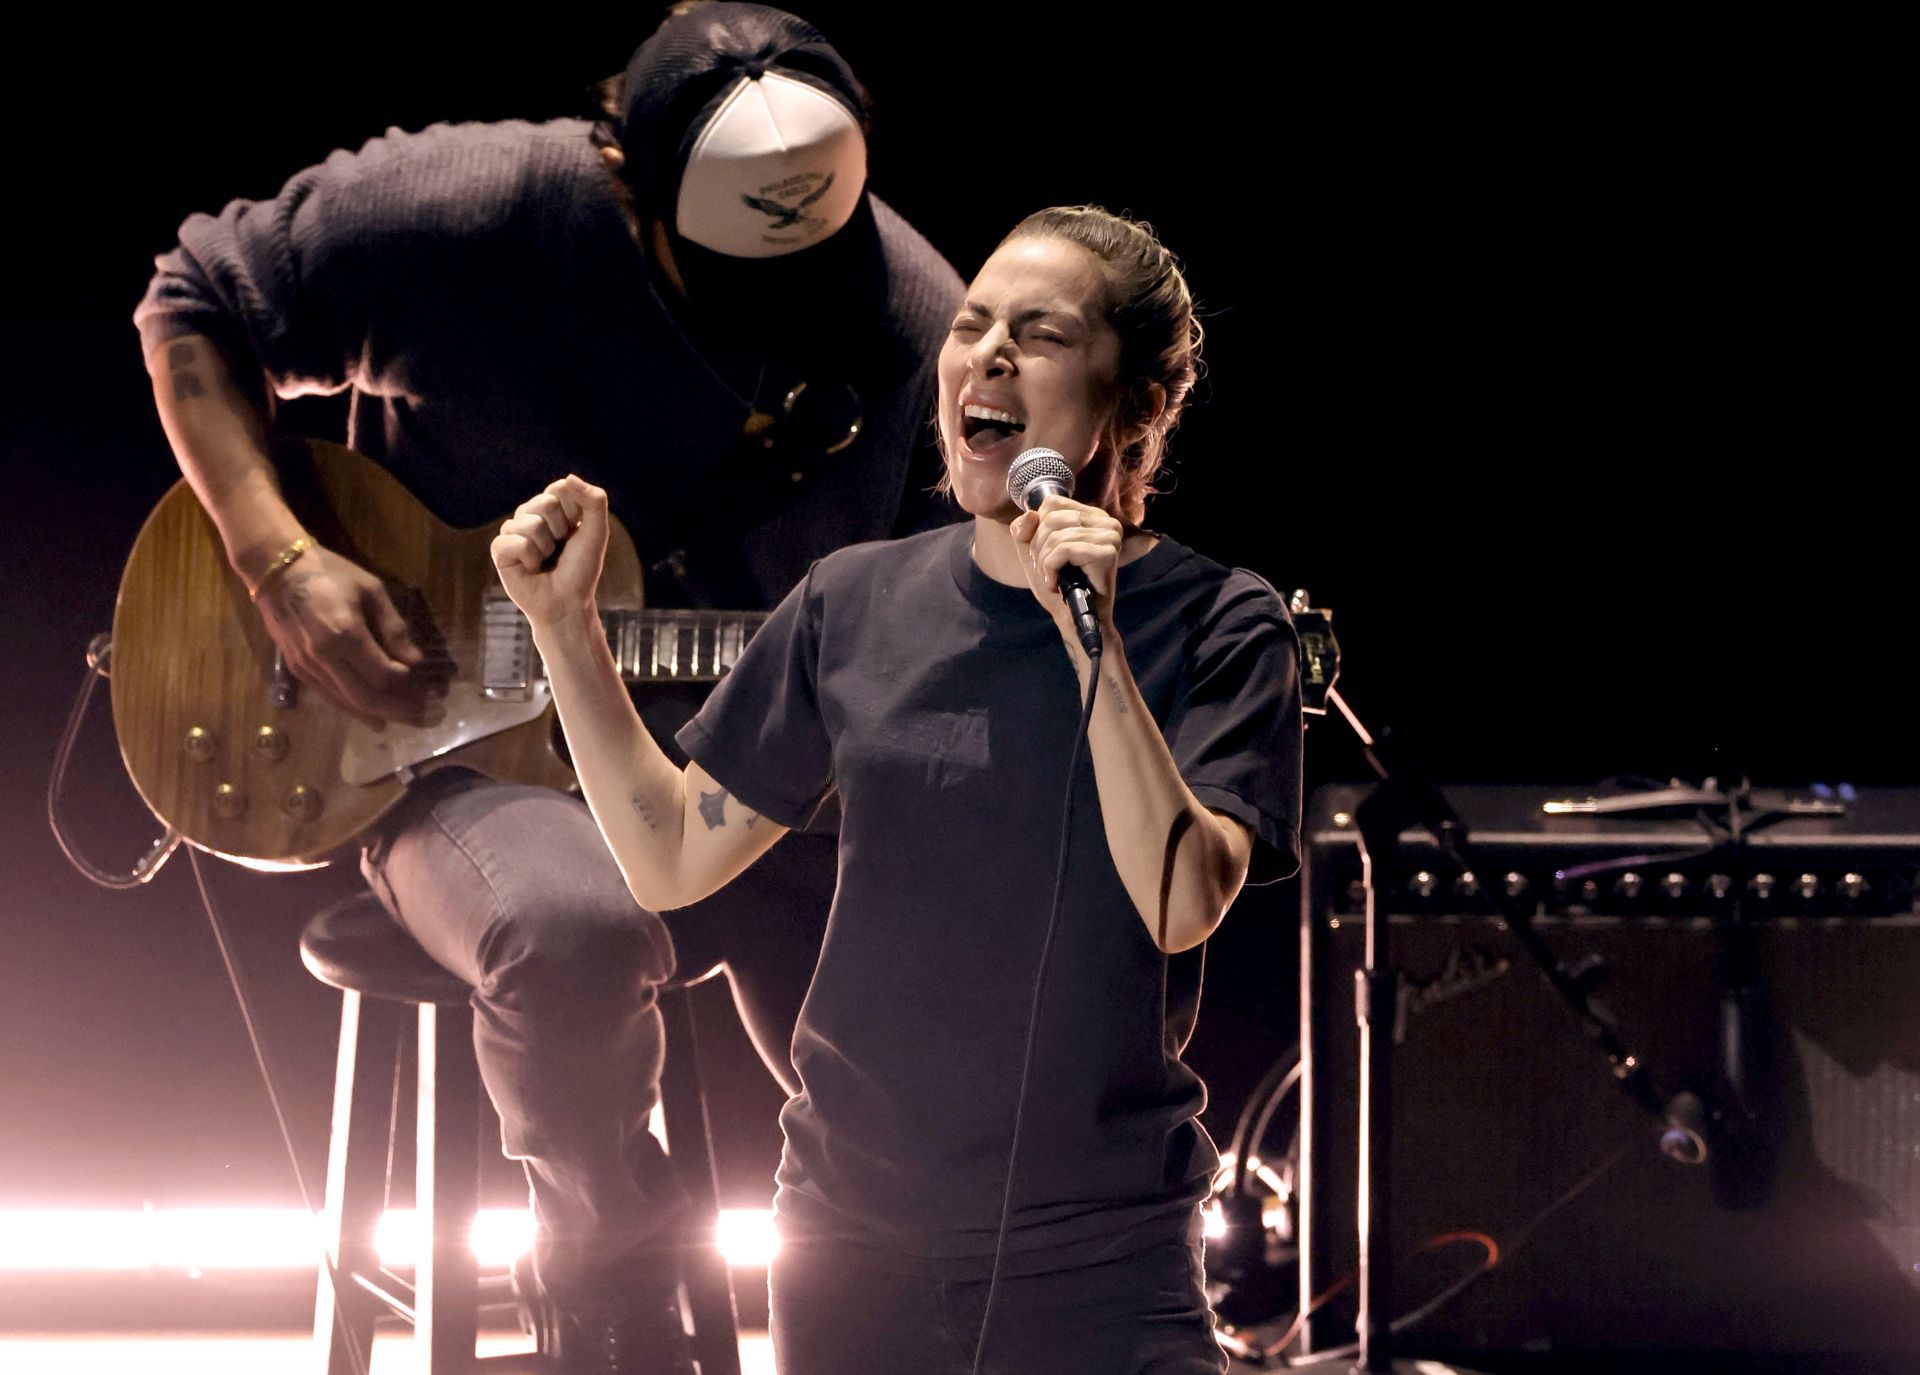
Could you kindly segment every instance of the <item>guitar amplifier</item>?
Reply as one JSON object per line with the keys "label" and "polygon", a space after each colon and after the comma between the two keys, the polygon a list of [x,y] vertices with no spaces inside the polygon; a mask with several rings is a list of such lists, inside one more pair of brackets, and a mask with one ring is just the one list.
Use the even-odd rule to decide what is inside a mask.
{"label": "guitar amplifier", "polygon": [[[1800,815],[1814,799],[1762,794],[1738,845],[1683,808],[1655,816],[1547,815],[1545,801],[1587,796],[1582,789],[1459,787],[1447,795],[1467,827],[1478,872],[1460,872],[1424,834],[1407,831],[1395,856],[1375,856],[1400,984],[1391,1020],[1395,1317],[1410,1311],[1478,1263],[1479,1251],[1434,1238],[1479,1232],[1502,1248],[1495,1268],[1403,1338],[1409,1349],[1472,1361],[1475,1353],[1759,1353],[1805,1355],[1808,1371],[1920,1352],[1920,790],[1850,790],[1833,815]],[[1355,1269],[1358,1044],[1354,972],[1362,963],[1363,890],[1355,813],[1367,790],[1335,786],[1316,793],[1309,810],[1302,918],[1301,1292],[1319,1296]],[[1622,1092],[1601,1049],[1521,947],[1508,920],[1516,903],[1606,1014],[1665,1096],[1696,1093],[1710,1114],[1737,1094],[1750,1127],[1740,1147],[1691,1166],[1661,1153],[1662,1121]],[[1309,1321],[1308,1348],[1322,1351],[1354,1340],[1352,1286]],[[1735,1025],[1728,986],[1741,985],[1753,1018]]]}

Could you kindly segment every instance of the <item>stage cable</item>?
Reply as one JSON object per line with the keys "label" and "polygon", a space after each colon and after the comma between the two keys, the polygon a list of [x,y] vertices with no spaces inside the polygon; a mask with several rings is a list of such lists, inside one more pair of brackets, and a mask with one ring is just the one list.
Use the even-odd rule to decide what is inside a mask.
{"label": "stage cable", "polygon": [[[189,845],[186,851],[201,902],[208,918],[224,968],[230,982],[265,1090],[308,1218],[320,1216],[299,1157],[278,1089],[277,1081],[246,990],[237,959],[205,875],[197,849]],[[330,1252],[322,1245],[319,1262],[334,1293],[333,1319],[344,1343],[354,1375],[369,1375],[369,1353],[362,1351],[355,1334],[345,1320],[341,1278]]]}
{"label": "stage cable", "polygon": [[980,1375],[1007,1239],[1023,1121],[1045,978],[1055,935],[1070,852],[1075,795],[1081,760],[1085,752],[1100,678],[1101,655],[1090,655],[1089,680],[1068,769],[1062,813],[1061,834],[1050,908],[1032,992],[1004,1189],[988,1286],[970,1375]]}
{"label": "stage cable", "polygon": [[[1421,1251],[1457,1241],[1472,1241],[1482,1246],[1486,1253],[1482,1263],[1429,1300],[1391,1322],[1389,1330],[1396,1335],[1424,1321],[1501,1264],[1508,1262],[1549,1218],[1571,1204],[1644,1142],[1636,1133],[1517,1230],[1503,1246],[1481,1232],[1463,1231],[1444,1233],[1423,1244]],[[1282,1369],[1310,1369],[1353,1358],[1360,1351],[1358,1342],[1296,1358],[1281,1357],[1279,1353],[1297,1337],[1307,1318],[1353,1282],[1357,1274],[1350,1274],[1326,1290],[1300,1313],[1280,1339],[1256,1350],[1262,1362],[1278,1358]]]}

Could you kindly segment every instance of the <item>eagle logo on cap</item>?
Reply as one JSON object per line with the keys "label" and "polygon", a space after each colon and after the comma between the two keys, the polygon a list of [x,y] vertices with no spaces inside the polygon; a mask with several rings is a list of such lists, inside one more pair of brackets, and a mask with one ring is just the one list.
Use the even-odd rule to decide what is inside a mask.
{"label": "eagle logo on cap", "polygon": [[790,228],[808,218],[804,213],[807,208],[822,198],[833,185],[836,174],[829,172],[820,186],[815,189],[793,206],[788,206],[770,198],[742,193],[742,199],[749,207],[769,216],[774,221],[768,228],[775,230]]}

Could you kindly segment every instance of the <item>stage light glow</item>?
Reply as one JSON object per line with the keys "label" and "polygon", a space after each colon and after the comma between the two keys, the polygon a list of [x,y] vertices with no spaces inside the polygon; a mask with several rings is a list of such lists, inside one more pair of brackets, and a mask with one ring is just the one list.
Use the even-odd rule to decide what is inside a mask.
{"label": "stage light glow", "polygon": [[1208,1203],[1203,1209],[1203,1227],[1205,1237],[1209,1240],[1223,1239],[1227,1233],[1227,1222],[1223,1207],[1216,1201]]}
{"label": "stage light glow", "polygon": [[299,1209],[148,1209],[137,1211],[71,1210],[24,1210],[0,1212],[0,1271],[56,1272],[154,1270],[251,1270],[296,1269],[314,1265],[321,1235],[316,1220]]}
{"label": "stage light glow", "polygon": [[721,1209],[718,1215],[716,1243],[729,1266],[736,1269],[758,1269],[766,1267],[779,1250],[780,1242],[772,1211],[763,1209]]}
{"label": "stage light glow", "polygon": [[[206,1271],[311,1269],[324,1246],[321,1220],[298,1209],[147,1209],[141,1210],[0,1210],[0,1272],[79,1272],[176,1271],[197,1279]],[[770,1209],[723,1209],[718,1217],[717,1244],[731,1267],[763,1269],[780,1246]],[[505,1268],[526,1251],[532,1241],[533,1220],[527,1209],[482,1209],[471,1232],[474,1254],[482,1266]],[[376,1226],[375,1245],[383,1265],[396,1269],[414,1266],[420,1252],[419,1220],[413,1209],[389,1210]]]}
{"label": "stage light glow", "polygon": [[[477,1214],[471,1233],[473,1253],[481,1266],[508,1267],[531,1246],[533,1230],[532,1214],[526,1209],[483,1209]],[[402,1209],[385,1212],[376,1228],[375,1248],[383,1265],[392,1268],[404,1268],[416,1265],[423,1246],[422,1223],[414,1210]]]}

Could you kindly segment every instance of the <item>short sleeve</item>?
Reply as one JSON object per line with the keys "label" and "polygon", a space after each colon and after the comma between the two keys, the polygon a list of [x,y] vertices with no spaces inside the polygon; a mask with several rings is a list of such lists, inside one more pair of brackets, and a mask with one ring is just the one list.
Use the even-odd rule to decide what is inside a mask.
{"label": "short sleeve", "polygon": [[682,749],[745,805],[791,829],[805,828],[832,786],[832,752],[818,697],[820,610],[812,571],[775,609],[697,715],[675,737]]}
{"label": "short sleeve", "polygon": [[1229,582],[1223,601],[1195,643],[1167,731],[1168,746],[1183,779],[1200,802],[1243,821],[1257,837],[1248,881],[1262,884],[1291,876],[1300,866],[1302,732],[1296,639],[1291,622],[1273,594],[1258,585],[1237,589],[1245,574],[1236,574]]}

